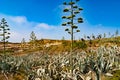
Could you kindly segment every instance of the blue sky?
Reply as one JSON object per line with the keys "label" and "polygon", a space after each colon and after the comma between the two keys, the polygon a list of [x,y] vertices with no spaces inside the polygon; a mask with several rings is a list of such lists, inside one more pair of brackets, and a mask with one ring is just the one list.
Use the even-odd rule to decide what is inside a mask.
{"label": "blue sky", "polygon": [[[70,39],[70,35],[69,35],[64,31],[65,27],[62,27],[61,24],[63,21],[61,18],[62,15],[64,15],[63,11],[62,13],[63,7],[62,3],[65,1],[70,1],[68,0],[0,0],[0,19],[4,18],[2,17],[6,18],[7,22],[11,29],[11,37],[9,41],[14,42],[20,42],[24,37],[28,42],[30,33],[33,31],[35,32],[38,39],[45,38],[58,39],[62,39],[63,35],[66,39]],[[110,31],[113,35],[117,29],[120,31],[120,1],[118,0],[79,0],[81,1],[77,4],[84,9],[79,16],[84,18],[84,23],[80,24],[79,25],[79,29],[82,31],[79,33],[75,34],[75,38],[77,39],[83,37],[84,34],[89,35],[93,34],[92,33],[97,35],[101,33],[106,33],[107,35]]]}

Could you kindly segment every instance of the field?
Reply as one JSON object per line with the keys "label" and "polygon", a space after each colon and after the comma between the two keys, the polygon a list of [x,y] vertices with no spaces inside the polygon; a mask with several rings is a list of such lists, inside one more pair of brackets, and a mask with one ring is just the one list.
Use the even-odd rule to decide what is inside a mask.
{"label": "field", "polygon": [[[39,40],[35,42],[35,44],[28,43],[30,42],[28,42],[24,44],[22,43],[9,43],[9,46],[7,50],[6,54],[2,54],[2,52],[1,51],[0,62],[0,79],[3,80],[120,80],[120,46],[119,37],[115,38],[106,38],[99,40],[98,39],[94,40],[85,40],[84,42],[80,40],[78,41],[74,41],[74,47],[73,52],[70,52],[70,41],[68,40]],[[34,45],[37,43],[38,44],[39,43],[40,45]],[[16,45],[16,51],[15,49],[14,45],[15,47]],[[32,49],[31,46],[31,44],[32,45]]]}

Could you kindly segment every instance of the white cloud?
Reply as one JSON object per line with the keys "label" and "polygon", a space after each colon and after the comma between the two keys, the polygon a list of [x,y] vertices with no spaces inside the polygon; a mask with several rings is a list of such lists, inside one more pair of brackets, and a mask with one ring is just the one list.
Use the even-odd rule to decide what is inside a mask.
{"label": "white cloud", "polygon": [[[24,16],[13,16],[2,14],[0,14],[0,18],[4,17],[8,23],[8,26],[9,24],[11,31],[10,29],[11,35],[9,36],[11,36],[9,40],[11,42],[21,42],[22,38],[25,38],[27,42],[29,39],[30,34],[33,30],[34,31],[38,39],[44,38],[57,39],[62,39],[63,35],[65,38],[66,39],[70,39],[70,35],[66,32],[64,30],[66,27],[65,28],[61,26],[51,25],[50,25],[46,23],[40,23],[32,21],[33,22],[26,20],[28,19]],[[111,27],[109,26],[105,26],[101,24],[93,25],[89,24],[88,21],[84,20],[84,23],[78,25],[81,32],[79,33],[74,34],[76,39],[78,39],[80,36],[80,38],[84,36],[84,34],[89,35],[93,34],[92,33],[96,35],[103,33],[106,33],[111,32],[112,34],[118,29],[120,32],[120,28]]]}
{"label": "white cloud", "polygon": [[63,35],[65,32],[63,27],[61,26],[57,26],[51,25],[44,23],[39,23],[39,24],[35,26],[34,30],[37,32],[39,32],[41,38],[55,39],[61,39]]}
{"label": "white cloud", "polygon": [[40,23],[36,25],[36,29],[37,28],[49,29],[53,27],[49,25],[44,23]]}
{"label": "white cloud", "polygon": [[24,16],[17,16],[15,17],[11,16],[10,19],[14,22],[18,23],[19,24],[26,23],[27,21],[26,17]]}
{"label": "white cloud", "polygon": [[45,38],[55,38],[53,39],[57,38],[57,39],[63,35],[61,34],[60,36],[59,34],[61,31],[62,30],[58,27],[60,26],[50,25],[46,23],[41,23],[28,21],[26,17],[24,16],[13,16],[2,14],[0,14],[0,18],[4,17],[6,20],[11,30],[10,31],[11,33],[9,41],[12,42],[21,42],[22,38],[23,38],[27,39],[25,40],[28,41],[30,37],[30,33],[33,31],[34,31],[38,39]]}
{"label": "white cloud", "polygon": [[40,29],[49,30],[53,30],[61,26],[50,25],[46,23],[37,23],[35,27],[35,29]]}

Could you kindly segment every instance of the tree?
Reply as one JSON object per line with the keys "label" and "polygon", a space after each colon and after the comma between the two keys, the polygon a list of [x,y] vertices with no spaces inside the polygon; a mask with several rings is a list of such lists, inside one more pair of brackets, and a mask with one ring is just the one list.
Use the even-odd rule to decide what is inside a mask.
{"label": "tree", "polygon": [[34,49],[36,45],[36,41],[37,39],[35,34],[33,30],[30,35],[30,42],[31,48],[33,48]]}
{"label": "tree", "polygon": [[111,33],[110,32],[108,33],[109,37],[111,37]]}
{"label": "tree", "polygon": [[24,37],[21,42],[21,46],[22,50],[24,50],[26,45],[26,42]]}
{"label": "tree", "polygon": [[95,39],[95,35],[93,33],[92,36],[91,36],[93,40]]}
{"label": "tree", "polygon": [[30,35],[30,41],[35,41],[36,40],[36,36],[33,30]]}
{"label": "tree", "polygon": [[70,26],[70,28],[66,28],[65,31],[67,31],[71,36],[71,53],[73,49],[73,43],[74,33],[79,32],[81,31],[77,29],[79,28],[78,27],[76,23],[83,23],[83,19],[82,18],[77,16],[83,9],[78,7],[77,4],[78,1],[79,3],[79,0],[74,0],[76,1],[71,0],[70,2],[64,2],[63,5],[70,7],[68,8],[64,8],[63,12],[66,13],[68,13],[69,16],[62,16],[62,19],[65,19],[67,21],[63,23],[62,26]]}
{"label": "tree", "polygon": [[3,53],[5,53],[6,49],[6,41],[7,43],[9,38],[10,38],[9,34],[10,36],[9,30],[10,30],[8,25],[7,24],[6,20],[4,19],[6,18],[2,18],[1,22],[0,23],[0,31],[1,31],[0,35],[2,38],[2,40],[1,40],[3,43]]}
{"label": "tree", "polygon": [[119,33],[119,31],[117,29],[115,33],[116,37],[117,37]]}
{"label": "tree", "polygon": [[100,40],[102,38],[102,34],[100,34],[96,37]]}
{"label": "tree", "polygon": [[84,33],[84,39],[86,40],[87,37]]}
{"label": "tree", "polygon": [[106,33],[104,33],[104,38],[106,38]]}

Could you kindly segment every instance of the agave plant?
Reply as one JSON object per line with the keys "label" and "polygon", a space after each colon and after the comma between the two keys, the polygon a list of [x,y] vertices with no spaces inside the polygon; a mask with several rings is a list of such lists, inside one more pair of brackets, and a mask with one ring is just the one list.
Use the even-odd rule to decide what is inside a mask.
{"label": "agave plant", "polygon": [[[72,54],[67,53],[65,54],[55,54],[51,56],[52,55],[47,54],[43,55],[44,54],[31,54],[20,56],[1,56],[0,61],[0,73],[5,75],[6,79],[8,79],[7,74],[11,74],[11,75],[20,73],[25,75],[24,79],[27,80],[35,80],[39,79],[48,80],[56,80],[68,79],[77,80],[81,79],[82,80],[89,79],[93,79],[100,80],[101,78],[101,74],[103,74],[107,75],[111,73],[108,73],[108,72],[114,69],[119,69],[120,61],[119,56],[115,55],[119,53],[119,47],[117,46],[105,47],[103,46],[95,50],[91,50],[90,53],[95,53],[88,56],[86,52],[85,51],[79,52],[75,52]],[[71,54],[72,56],[73,65],[71,67],[70,58]],[[94,76],[89,74],[94,74],[95,77],[92,77]]]}

